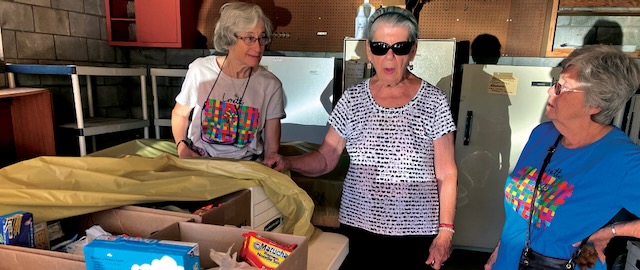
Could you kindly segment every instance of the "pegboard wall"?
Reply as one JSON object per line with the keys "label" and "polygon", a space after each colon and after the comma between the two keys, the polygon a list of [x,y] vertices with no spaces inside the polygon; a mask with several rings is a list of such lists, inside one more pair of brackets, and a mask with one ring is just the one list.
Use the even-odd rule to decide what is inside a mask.
{"label": "pegboard wall", "polygon": [[[430,38],[434,39],[453,38],[459,41],[466,40],[470,42],[478,35],[486,33],[496,36],[502,45],[503,54],[515,56],[540,56],[542,33],[545,28],[543,15],[540,20],[537,12],[546,12],[547,1],[505,0],[432,0],[424,4],[419,16],[420,38]],[[353,36],[356,11],[362,0],[329,0],[321,2],[298,0],[243,0],[255,3],[261,7],[273,22],[275,27],[273,40],[268,49],[280,51],[341,52],[344,38]],[[219,15],[218,8],[228,1],[216,1],[216,6],[206,18],[207,29],[205,34],[211,38],[215,23]],[[371,5],[380,6],[384,0],[370,0]],[[517,36],[519,41],[511,42],[509,35]],[[520,18],[515,22],[518,26],[514,28],[514,14]],[[510,46],[515,46],[512,53]]]}
{"label": "pegboard wall", "polygon": [[542,56],[546,48],[544,39],[546,35],[545,31],[548,27],[550,14],[549,9],[553,6],[551,1],[512,0],[507,43],[504,53],[511,56]]}

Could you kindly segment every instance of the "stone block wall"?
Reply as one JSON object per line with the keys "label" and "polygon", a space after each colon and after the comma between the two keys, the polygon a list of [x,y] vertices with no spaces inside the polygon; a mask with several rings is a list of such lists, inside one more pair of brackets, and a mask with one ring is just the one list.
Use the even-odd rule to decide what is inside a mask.
{"label": "stone block wall", "polygon": [[554,41],[553,48],[572,47],[577,47],[588,44],[594,44],[599,43],[615,45],[636,45],[640,50],[640,16],[558,16]]}

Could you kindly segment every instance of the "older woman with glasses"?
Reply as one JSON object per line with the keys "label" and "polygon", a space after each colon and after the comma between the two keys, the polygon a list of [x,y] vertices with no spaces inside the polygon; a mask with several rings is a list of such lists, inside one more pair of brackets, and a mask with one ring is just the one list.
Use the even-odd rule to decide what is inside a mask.
{"label": "older woman with glasses", "polygon": [[[607,269],[603,250],[611,238],[618,236],[629,236],[640,237],[640,222],[618,222],[613,218],[623,208],[636,215],[640,215],[640,147],[634,144],[624,132],[610,124],[613,118],[640,86],[640,70],[634,60],[615,48],[603,45],[594,45],[577,49],[563,61],[559,80],[548,89],[549,97],[546,106],[546,115],[550,122],[542,123],[533,130],[512,173],[506,180],[504,196],[506,219],[498,246],[487,263],[484,269],[567,269],[565,265],[582,264],[584,258],[578,257],[578,245],[588,248],[591,242],[595,248],[580,254],[594,254],[592,267],[596,269]],[[539,262],[545,262],[544,266],[533,267]],[[584,270],[588,264],[579,268]]]}
{"label": "older woman with glasses", "polygon": [[419,25],[410,11],[395,7],[386,7],[377,10],[369,21],[366,32],[368,41],[367,54],[376,71],[374,76],[346,90],[333,111],[329,121],[331,126],[322,144],[317,151],[302,156],[280,157],[265,162],[275,164],[275,168],[281,170],[289,169],[305,175],[316,176],[330,172],[336,165],[345,146],[350,158],[350,166],[344,183],[339,216],[342,231],[350,239],[349,253],[341,269],[439,269],[450,255],[456,201],[457,171],[454,156],[454,124],[445,93],[409,72],[407,66],[415,58]]}
{"label": "older woman with glasses", "polygon": [[280,119],[285,118],[282,83],[273,74],[259,66],[265,47],[269,43],[272,30],[271,22],[257,5],[241,2],[230,2],[220,8],[221,15],[215,27],[214,46],[217,51],[226,52],[226,56],[210,56],[199,58],[191,63],[181,90],[177,97],[171,120],[173,136],[176,143],[179,156],[183,158],[203,156],[239,159],[259,160],[278,152],[281,126]]}

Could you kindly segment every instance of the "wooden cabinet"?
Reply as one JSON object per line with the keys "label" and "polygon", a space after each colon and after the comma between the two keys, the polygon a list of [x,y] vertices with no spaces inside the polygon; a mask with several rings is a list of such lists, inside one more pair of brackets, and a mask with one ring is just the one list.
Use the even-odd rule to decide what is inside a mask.
{"label": "wooden cabinet", "polygon": [[53,117],[53,111],[51,103],[51,94],[47,89],[37,88],[16,88],[12,89],[0,89],[0,153],[0,167],[19,161],[28,159],[43,155],[52,156],[56,154],[55,147]]}
{"label": "wooden cabinet", "polygon": [[196,27],[201,0],[105,0],[106,20],[108,40],[109,45],[118,46],[152,47],[165,48],[193,48],[198,33]]}

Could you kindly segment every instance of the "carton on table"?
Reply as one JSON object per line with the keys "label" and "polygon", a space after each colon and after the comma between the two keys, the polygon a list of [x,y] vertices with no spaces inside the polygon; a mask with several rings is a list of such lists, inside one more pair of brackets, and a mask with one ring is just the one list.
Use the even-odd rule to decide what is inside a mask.
{"label": "carton on table", "polygon": [[138,270],[149,269],[174,269],[199,270],[199,262],[198,245],[194,243],[156,240],[152,239],[121,236],[109,236],[105,237],[99,237],[84,247],[84,255],[87,270],[124,269]]}
{"label": "carton on table", "polygon": [[[193,219],[194,222],[201,223],[221,225],[232,225],[240,227],[249,225],[250,219],[250,208],[251,192],[248,190],[242,190],[206,201],[201,201],[189,202],[187,201],[158,203],[124,206],[120,209],[150,213],[168,216],[173,216]],[[178,212],[154,208],[154,207],[168,204],[174,205],[180,208],[188,209],[191,213]],[[198,214],[192,214],[197,210],[208,205],[213,205],[212,208],[202,211]]]}
{"label": "carton on table", "polygon": [[[112,209],[101,211],[70,218],[67,220],[74,221],[75,229],[83,231],[93,225],[99,225],[105,230],[114,234],[121,234],[125,233],[132,236],[144,237],[148,238],[151,234],[177,222],[191,221],[190,218],[160,215],[120,209]],[[40,269],[63,270],[85,270],[84,256],[80,255],[69,254],[61,252],[31,248],[12,246],[0,245],[0,270],[9,269]]]}
{"label": "carton on table", "polygon": [[[211,268],[216,266],[209,256],[211,249],[221,252],[226,252],[232,245],[231,254],[238,253],[244,241],[243,234],[254,230],[245,229],[228,226],[222,226],[206,224],[183,222],[178,222],[152,235],[150,238],[154,239],[191,242],[198,243],[200,250],[200,264],[203,269]],[[297,246],[293,252],[283,261],[277,269],[280,270],[292,270],[307,269],[308,253],[308,239],[305,237],[271,232],[257,231],[258,234],[268,239],[285,244],[296,244]]]}

